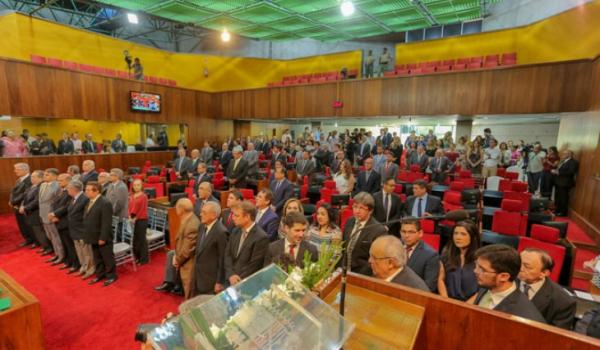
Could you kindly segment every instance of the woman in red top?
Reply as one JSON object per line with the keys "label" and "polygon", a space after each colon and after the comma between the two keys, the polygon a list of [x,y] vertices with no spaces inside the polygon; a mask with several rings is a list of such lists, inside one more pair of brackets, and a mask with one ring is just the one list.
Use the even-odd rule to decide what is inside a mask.
{"label": "woman in red top", "polygon": [[552,193],[554,185],[553,180],[552,170],[556,169],[559,161],[559,156],[557,148],[554,146],[548,148],[548,152],[547,156],[543,159],[543,169],[541,181],[540,191],[542,197],[551,198]]}
{"label": "woman in red top", "polygon": [[146,233],[148,225],[148,197],[143,191],[142,181],[140,179],[136,179],[132,185],[132,192],[129,198],[129,215],[130,219],[134,225],[133,240],[133,249],[134,255],[138,264],[142,265],[149,262],[149,256],[148,245],[146,237]]}

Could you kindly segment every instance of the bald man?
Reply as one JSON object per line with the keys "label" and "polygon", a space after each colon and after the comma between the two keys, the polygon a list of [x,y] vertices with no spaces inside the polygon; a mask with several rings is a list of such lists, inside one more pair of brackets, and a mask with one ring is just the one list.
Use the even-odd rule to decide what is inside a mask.
{"label": "bald man", "polygon": [[182,198],[177,201],[175,208],[177,216],[179,216],[181,222],[176,240],[176,249],[168,252],[166,262],[164,279],[162,284],[154,289],[158,291],[168,291],[181,296],[181,289],[176,286],[177,274],[179,275],[183,289],[183,294],[187,300],[190,296],[192,274],[194,269],[195,251],[200,223],[199,219],[193,212],[194,207],[191,201],[187,198]]}

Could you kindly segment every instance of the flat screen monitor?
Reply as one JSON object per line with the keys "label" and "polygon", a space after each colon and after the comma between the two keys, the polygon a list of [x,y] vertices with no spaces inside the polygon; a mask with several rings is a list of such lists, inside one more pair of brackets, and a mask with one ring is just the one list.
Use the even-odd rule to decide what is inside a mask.
{"label": "flat screen monitor", "polygon": [[161,95],[149,93],[132,91],[130,93],[130,105],[132,111],[144,112],[159,113],[161,112]]}
{"label": "flat screen monitor", "polygon": [[144,188],[143,191],[147,196],[149,199],[153,199],[156,198],[156,189],[154,188]]}
{"label": "flat screen monitor", "polygon": [[179,199],[183,198],[187,198],[188,194],[184,192],[177,192],[173,193],[170,193],[169,196],[169,202],[171,206],[175,206],[175,205]]}

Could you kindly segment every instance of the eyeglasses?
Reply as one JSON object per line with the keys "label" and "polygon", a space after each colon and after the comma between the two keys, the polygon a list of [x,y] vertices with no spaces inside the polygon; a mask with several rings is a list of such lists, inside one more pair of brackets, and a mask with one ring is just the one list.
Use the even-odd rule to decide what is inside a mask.
{"label": "eyeglasses", "polygon": [[360,204],[353,204],[353,209],[358,209],[368,211],[369,209],[368,207]]}
{"label": "eyeglasses", "polygon": [[499,273],[495,271],[488,271],[484,269],[478,264],[477,265],[476,263],[474,271],[478,271],[482,273],[497,274]]}

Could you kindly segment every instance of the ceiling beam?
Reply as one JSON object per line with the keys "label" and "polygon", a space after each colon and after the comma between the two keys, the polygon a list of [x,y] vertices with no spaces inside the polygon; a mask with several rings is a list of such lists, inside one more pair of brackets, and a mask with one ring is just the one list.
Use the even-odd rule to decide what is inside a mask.
{"label": "ceiling beam", "polygon": [[29,13],[30,16],[34,15],[36,13],[41,10],[45,8],[49,8],[52,5],[58,1],[56,0],[50,0],[43,4],[44,5],[39,6],[30,12]]}
{"label": "ceiling beam", "polygon": [[424,3],[420,0],[410,0],[411,2],[414,6],[429,23],[431,26],[435,26],[439,25],[438,21],[436,20],[434,16]]}

